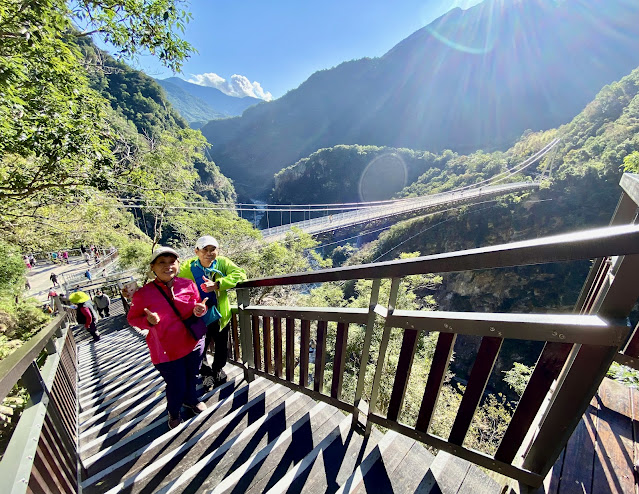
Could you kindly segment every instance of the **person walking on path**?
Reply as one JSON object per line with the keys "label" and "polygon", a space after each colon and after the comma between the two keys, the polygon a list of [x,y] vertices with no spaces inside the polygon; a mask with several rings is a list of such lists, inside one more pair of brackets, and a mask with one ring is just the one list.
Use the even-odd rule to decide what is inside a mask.
{"label": "person walking on path", "polygon": [[100,334],[96,326],[97,315],[92,304],[91,303],[89,295],[82,291],[78,291],[71,294],[69,297],[70,302],[76,305],[76,319],[79,324],[83,324],[85,328],[93,337],[94,341],[98,341],[100,338]]}
{"label": "person walking on path", "polygon": [[[210,311],[205,321],[207,325],[207,333],[200,371],[204,378],[204,385],[215,387],[226,382],[227,377],[223,369],[227,361],[228,353],[227,347],[231,314],[231,309],[228,297],[227,290],[233,288],[239,283],[247,279],[246,272],[227,258],[219,255],[219,243],[213,236],[203,236],[196,241],[195,248],[196,256],[184,262],[178,276],[195,281],[201,297],[208,297],[208,304]],[[213,365],[209,366],[205,356],[211,341],[214,341],[215,349]]]}
{"label": "person walking on path", "polygon": [[207,313],[206,299],[201,301],[198,290],[193,281],[177,277],[180,266],[179,257],[176,251],[168,247],[158,247],[151,256],[150,267],[156,277],[153,281],[135,291],[127,317],[128,322],[133,326],[147,331],[146,340],[152,362],[165,381],[169,429],[173,429],[182,422],[180,412],[183,405],[197,415],[207,408],[205,403],[199,401],[197,390],[197,376],[204,344],[204,336],[197,341],[187,329],[183,321],[191,316],[202,317]]}
{"label": "person walking on path", "polygon": [[92,276],[90,271],[91,270],[87,269],[84,274],[86,278],[90,281],[92,280]]}
{"label": "person walking on path", "polygon": [[93,300],[93,303],[99,314],[101,318],[109,317],[109,313],[110,305],[111,301],[109,296],[105,294],[100,290],[98,290]]}
{"label": "person walking on path", "polygon": [[56,273],[52,272],[49,277],[54,287],[57,286],[59,287],[58,278]]}

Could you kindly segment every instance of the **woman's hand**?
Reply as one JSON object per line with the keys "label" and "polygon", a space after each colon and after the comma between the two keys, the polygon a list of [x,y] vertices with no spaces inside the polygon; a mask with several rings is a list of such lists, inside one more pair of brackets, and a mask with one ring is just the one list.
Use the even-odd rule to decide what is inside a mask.
{"label": "woman's hand", "polygon": [[207,311],[206,301],[207,302],[208,301],[208,297],[201,302],[195,304],[193,309],[193,313],[196,317],[200,317],[204,315]]}
{"label": "woman's hand", "polygon": [[219,290],[219,282],[209,280],[206,276],[202,276],[204,283],[201,284],[200,287],[205,293],[210,293]]}
{"label": "woman's hand", "polygon": [[148,308],[145,308],[144,311],[146,313],[147,317],[147,322],[151,325],[155,325],[159,323],[160,319],[159,315],[155,312],[151,312]]}

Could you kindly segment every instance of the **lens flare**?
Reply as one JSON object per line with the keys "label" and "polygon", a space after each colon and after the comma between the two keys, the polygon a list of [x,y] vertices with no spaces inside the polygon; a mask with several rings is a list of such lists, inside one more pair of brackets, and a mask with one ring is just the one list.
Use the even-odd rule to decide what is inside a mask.
{"label": "lens flare", "polygon": [[393,153],[388,153],[376,157],[365,168],[360,177],[359,184],[359,196],[361,201],[373,201],[387,199],[391,198],[395,193],[401,190],[406,186],[407,180],[407,167],[401,157]]}

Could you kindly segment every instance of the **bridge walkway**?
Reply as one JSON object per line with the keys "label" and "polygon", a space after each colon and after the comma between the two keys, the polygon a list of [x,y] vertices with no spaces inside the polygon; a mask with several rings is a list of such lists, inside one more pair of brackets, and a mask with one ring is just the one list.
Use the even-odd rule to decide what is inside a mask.
{"label": "bridge walkway", "polygon": [[[143,336],[127,324],[122,314],[100,322],[101,340],[95,343],[83,329],[76,329],[75,334],[78,349],[80,417],[79,451],[83,469],[81,486],[84,493],[123,492],[338,492],[378,493],[399,492],[459,492],[481,485],[481,492],[498,493],[500,486],[473,465],[445,454],[437,459],[416,441],[391,431],[384,434],[376,430],[366,439],[351,429],[351,416],[332,406],[261,377],[247,384],[240,367],[229,364],[226,369],[229,378],[226,384],[211,390],[200,387],[201,397],[209,407],[197,417],[183,408],[184,423],[175,429],[168,430],[163,381],[151,363]],[[459,471],[451,476],[450,468]]]}
{"label": "bridge walkway", "polygon": [[264,239],[271,242],[281,240],[294,228],[298,228],[307,233],[313,235],[336,230],[371,221],[419,212],[424,213],[434,213],[443,211],[452,207],[458,207],[462,205],[473,204],[511,193],[515,193],[538,188],[540,183],[534,182],[519,182],[509,184],[495,185],[472,189],[448,192],[410,199],[398,200],[336,214],[332,214],[261,230]]}

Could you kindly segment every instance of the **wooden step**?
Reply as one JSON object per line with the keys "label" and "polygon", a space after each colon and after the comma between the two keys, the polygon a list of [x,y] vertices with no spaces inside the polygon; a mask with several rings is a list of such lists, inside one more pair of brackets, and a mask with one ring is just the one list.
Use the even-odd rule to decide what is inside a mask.
{"label": "wooden step", "polygon": [[415,491],[421,494],[498,494],[502,492],[502,487],[495,481],[472,463],[444,452],[440,451],[432,463],[428,475]]}
{"label": "wooden step", "polygon": [[163,381],[149,360],[145,342],[136,331],[125,329],[107,333],[97,343],[87,339],[78,344],[80,372],[80,429],[79,448],[83,466],[82,491],[86,493],[149,492],[227,493],[342,492],[365,494],[395,492],[456,492],[491,493],[481,471],[450,455],[435,458],[416,441],[390,431],[383,435],[375,429],[366,439],[351,429],[352,415],[264,378],[247,383],[241,368],[227,365],[228,382],[212,391],[199,387],[201,398],[209,407],[199,415],[188,414],[184,423],[172,430],[168,429]]}

